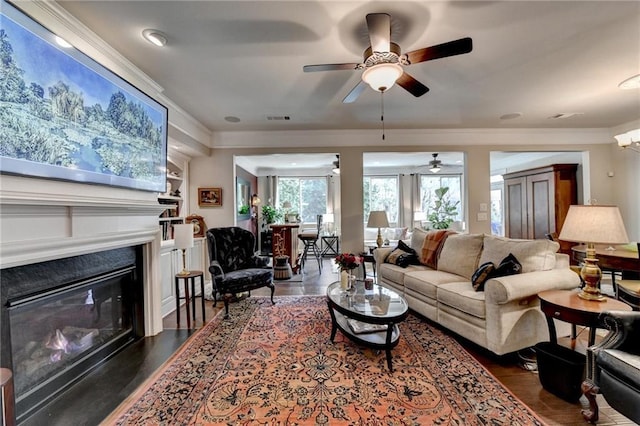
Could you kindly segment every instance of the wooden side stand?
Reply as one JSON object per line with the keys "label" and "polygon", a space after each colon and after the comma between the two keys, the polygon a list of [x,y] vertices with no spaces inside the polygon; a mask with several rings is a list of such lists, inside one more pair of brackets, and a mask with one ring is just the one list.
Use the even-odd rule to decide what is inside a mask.
{"label": "wooden side stand", "polygon": [[12,372],[6,368],[0,368],[0,383],[1,387],[0,404],[2,411],[2,425],[7,426],[13,426],[16,424],[15,411],[14,390]]}

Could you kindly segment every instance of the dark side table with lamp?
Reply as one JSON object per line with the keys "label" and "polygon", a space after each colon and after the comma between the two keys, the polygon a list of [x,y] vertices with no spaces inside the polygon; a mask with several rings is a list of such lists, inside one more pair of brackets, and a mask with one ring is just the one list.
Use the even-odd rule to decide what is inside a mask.
{"label": "dark side table with lamp", "polygon": [[[594,243],[609,244],[621,244],[629,242],[618,207],[612,206],[572,205],[569,209],[558,240],[583,243],[588,241],[588,247],[585,262],[580,272],[581,279],[584,283],[582,289],[545,291],[538,294],[541,310],[545,314],[549,329],[550,341],[538,343],[536,347],[539,377],[543,388],[567,401],[576,402],[580,397],[584,388],[583,380],[589,380],[589,372],[585,371],[586,358],[584,354],[574,351],[576,344],[575,325],[589,327],[588,347],[595,343],[596,329],[604,327],[600,319],[600,314],[605,311],[616,310],[630,311],[631,307],[624,303],[602,295],[599,286],[602,273],[599,268],[595,256]],[[558,345],[554,320],[572,323],[571,348]],[[590,395],[584,392],[591,405],[595,403],[595,394]]]}
{"label": "dark side table with lamp", "polygon": [[[175,293],[176,307],[177,325],[180,326],[180,300],[184,299],[186,303],[187,328],[191,329],[191,313],[195,324],[196,316],[196,298],[201,298],[202,318],[203,324],[205,320],[205,310],[204,273],[201,271],[187,271],[186,250],[194,246],[194,228],[192,223],[187,224],[181,224],[173,225],[174,229],[174,247],[182,251],[183,270],[175,275]],[[195,284],[196,278],[199,278],[200,286],[200,295],[196,296]],[[183,288],[184,296],[180,296],[180,281],[183,280]]]}

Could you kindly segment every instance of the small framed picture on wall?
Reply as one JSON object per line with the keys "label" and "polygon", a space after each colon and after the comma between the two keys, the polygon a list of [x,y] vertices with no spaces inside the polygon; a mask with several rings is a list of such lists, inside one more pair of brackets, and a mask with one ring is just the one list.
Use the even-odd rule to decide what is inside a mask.
{"label": "small framed picture on wall", "polygon": [[200,207],[217,207],[222,206],[222,188],[198,188],[198,203]]}

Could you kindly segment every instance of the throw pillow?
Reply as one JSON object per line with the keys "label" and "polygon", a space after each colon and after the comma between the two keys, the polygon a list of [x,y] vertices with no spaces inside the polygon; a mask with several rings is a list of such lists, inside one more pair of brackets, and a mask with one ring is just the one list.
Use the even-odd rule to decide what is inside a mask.
{"label": "throw pillow", "polygon": [[399,241],[397,247],[389,254],[385,260],[386,263],[390,263],[405,268],[411,264],[415,264],[418,263],[418,260],[416,252],[402,241]]}
{"label": "throw pillow", "polygon": [[486,262],[478,267],[478,268],[473,274],[471,279],[473,287],[475,291],[484,291],[484,284],[489,278],[491,274],[495,269],[495,265],[491,262]]}
{"label": "throw pillow", "polygon": [[420,258],[420,263],[421,263],[433,269],[437,269],[437,260],[443,243],[449,234],[453,233],[452,231],[444,230],[435,230],[427,232],[422,246]]}
{"label": "throw pillow", "polygon": [[478,266],[478,264],[485,263],[478,261],[482,250],[483,238],[483,234],[452,234],[447,237],[443,244],[437,264],[437,270],[448,272],[464,277],[469,280]]}
{"label": "throw pillow", "polygon": [[503,259],[499,265],[490,276],[490,278],[501,277],[511,275],[518,274],[522,272],[522,265],[512,253],[509,253],[509,255]]}
{"label": "throw pillow", "polygon": [[411,235],[411,240],[410,245],[414,250],[418,251],[422,248],[427,232],[419,228],[414,228],[414,229]]}
{"label": "throw pillow", "polygon": [[497,264],[511,252],[519,260],[522,266],[522,273],[544,270],[550,270],[554,268],[556,263],[556,253],[560,247],[558,242],[545,239],[533,240],[515,239],[485,235],[484,238],[484,246],[479,261],[480,264],[490,262]]}

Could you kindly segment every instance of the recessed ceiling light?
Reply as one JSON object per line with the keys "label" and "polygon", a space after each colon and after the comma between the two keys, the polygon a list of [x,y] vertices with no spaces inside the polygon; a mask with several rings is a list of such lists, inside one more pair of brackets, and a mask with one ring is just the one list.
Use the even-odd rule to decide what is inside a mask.
{"label": "recessed ceiling light", "polygon": [[640,88],[640,74],[633,76],[621,82],[618,86],[619,88],[624,89],[635,89]]}
{"label": "recessed ceiling light", "polygon": [[520,112],[516,112],[512,113],[508,113],[501,116],[500,117],[501,120],[509,120],[518,118],[522,116],[522,113]]}
{"label": "recessed ceiling light", "polygon": [[60,46],[64,48],[69,48],[73,47],[71,44],[62,38],[56,35],[55,38],[56,43]]}
{"label": "recessed ceiling light", "polygon": [[153,44],[159,47],[164,47],[167,43],[167,37],[163,33],[158,30],[152,29],[145,29],[142,33],[143,37],[148,41]]}
{"label": "recessed ceiling light", "polygon": [[233,116],[227,116],[224,118],[226,122],[236,123],[240,122],[240,118]]}

